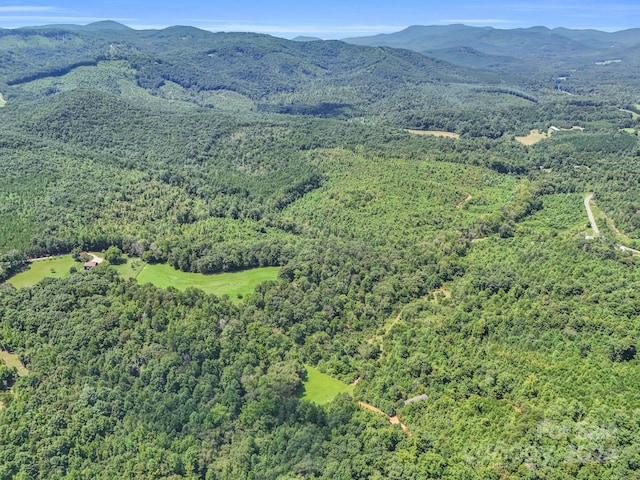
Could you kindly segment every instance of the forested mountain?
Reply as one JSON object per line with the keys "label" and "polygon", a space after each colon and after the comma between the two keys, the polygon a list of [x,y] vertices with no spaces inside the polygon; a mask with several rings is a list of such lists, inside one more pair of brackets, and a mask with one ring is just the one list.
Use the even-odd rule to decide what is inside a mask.
{"label": "forested mountain", "polygon": [[[450,61],[403,49],[351,45],[335,41],[289,41],[259,34],[216,34],[187,27],[137,32],[111,21],[80,27],[63,25],[0,31],[0,479],[170,478],[207,479],[634,479],[640,466],[640,363],[640,260],[636,249],[640,247],[640,99],[636,72],[597,54],[609,41],[632,58],[637,47],[634,30],[612,34],[537,28],[513,33],[459,26],[427,30],[440,43],[422,44],[423,28],[410,28],[400,36]],[[140,284],[107,261],[89,270],[74,268],[20,289],[10,281],[30,266],[29,256],[122,251],[130,261],[163,264],[200,275],[278,266],[279,275],[243,298]],[[350,390],[323,404],[311,395],[310,365]],[[527,63],[518,57],[537,44],[545,46]],[[593,210],[600,234],[590,225],[584,200]],[[554,70],[572,64],[563,81]],[[452,30],[459,40],[474,39],[473,46],[452,41]],[[546,54],[553,62],[535,70]]]}
{"label": "forested mountain", "polygon": [[[294,42],[265,35],[233,33],[213,33],[189,27],[173,27],[158,31],[135,31],[111,22],[69,29],[63,27],[5,30],[0,33],[1,62],[0,81],[7,85],[1,88],[6,100],[36,98],[69,88],[69,83],[77,82],[114,93],[135,89],[161,98],[181,100],[206,107],[243,108],[331,116],[350,116],[383,111],[379,103],[407,85],[415,87],[443,84],[447,82],[476,84],[481,80],[476,73],[408,51],[363,48],[339,42]],[[83,71],[92,66],[91,73]]]}
{"label": "forested mountain", "polygon": [[545,27],[537,27],[510,29],[498,29],[491,27],[474,27],[463,25],[449,25],[445,26],[412,26],[395,33],[344,39],[350,43],[371,46],[390,46],[396,48],[405,48],[417,51],[423,51],[466,46],[471,47],[490,55],[502,55],[514,58],[547,58],[553,61],[563,61],[568,64],[583,61],[587,58],[613,54],[623,49],[640,43],[640,29],[631,29],[615,32],[605,32],[594,30],[575,30],[563,28],[550,29]]}
{"label": "forested mountain", "polygon": [[[640,56],[637,49],[640,44],[640,29],[631,29],[615,32],[538,27],[511,29],[498,29],[491,27],[472,27],[464,25],[442,26],[413,26],[395,33],[345,39],[348,43],[371,46],[385,46],[408,49],[461,66],[471,67],[508,76],[507,82],[525,82],[527,78],[543,86],[555,81],[556,88],[574,93],[586,93],[596,91],[610,94],[614,91],[623,95],[625,90],[632,89],[637,96],[637,85],[635,74],[640,63]],[[618,78],[617,82],[607,82],[612,75]],[[608,88],[600,87],[605,82]]]}

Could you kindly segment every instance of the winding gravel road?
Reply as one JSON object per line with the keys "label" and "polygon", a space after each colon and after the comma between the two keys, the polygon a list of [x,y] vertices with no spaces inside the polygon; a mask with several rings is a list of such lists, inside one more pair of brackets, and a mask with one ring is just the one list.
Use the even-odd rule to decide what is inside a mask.
{"label": "winding gravel road", "polygon": [[591,227],[594,232],[595,236],[599,236],[601,235],[598,227],[596,223],[595,218],[591,209],[590,204],[591,201],[593,197],[593,194],[590,194],[586,197],[585,198],[584,203],[587,213]]}

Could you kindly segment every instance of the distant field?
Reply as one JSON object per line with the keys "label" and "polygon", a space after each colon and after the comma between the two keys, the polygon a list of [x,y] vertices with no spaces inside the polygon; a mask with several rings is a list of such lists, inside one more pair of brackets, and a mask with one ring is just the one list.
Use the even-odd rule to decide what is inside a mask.
{"label": "distant field", "polygon": [[251,293],[262,282],[276,279],[279,271],[279,267],[268,267],[258,268],[236,272],[210,275],[183,272],[175,269],[167,264],[146,264],[135,277],[139,284],[150,283],[159,288],[166,288],[171,286],[181,290],[191,287],[199,288],[207,293],[215,294],[219,296],[227,295],[232,299],[238,299]]}
{"label": "distant field", "polygon": [[330,376],[320,372],[317,368],[309,366],[305,366],[307,373],[307,378],[304,384],[304,392],[301,399],[320,405],[328,403],[340,393],[346,393],[353,394],[354,386],[346,384]]}
{"label": "distant field", "polygon": [[418,135],[425,135],[443,137],[459,139],[460,135],[456,133],[442,131],[426,130],[422,130],[408,129],[407,132]]}
{"label": "distant field", "polygon": [[81,269],[82,265],[72,259],[70,255],[65,255],[60,257],[55,257],[50,259],[38,260],[31,262],[29,269],[14,276],[7,280],[7,283],[14,285],[17,288],[29,287],[34,285],[46,277],[59,278],[68,277],[71,266],[76,266],[76,268]]}
{"label": "distant field", "polygon": [[8,367],[17,367],[17,372],[19,376],[23,376],[28,374],[28,371],[17,355],[0,349],[0,360],[3,360]]}
{"label": "distant field", "polygon": [[547,134],[540,131],[536,129],[531,130],[530,134],[526,136],[516,136],[515,139],[520,143],[528,146],[533,145],[546,138],[547,138]]}

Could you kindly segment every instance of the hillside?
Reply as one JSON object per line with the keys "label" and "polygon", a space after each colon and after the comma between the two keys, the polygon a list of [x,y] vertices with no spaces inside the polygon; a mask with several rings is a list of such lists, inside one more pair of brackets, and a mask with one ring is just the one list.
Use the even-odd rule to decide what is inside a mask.
{"label": "hillside", "polygon": [[158,31],[133,31],[112,22],[79,28],[48,27],[2,31],[0,37],[3,58],[0,64],[0,79],[5,85],[0,88],[7,100],[36,98],[83,85],[119,94],[126,92],[132,95],[150,94],[166,100],[176,100],[213,108],[245,108],[329,116],[349,116],[379,112],[378,103],[406,85],[475,84],[496,79],[407,51],[364,48],[338,42],[295,42],[259,34],[213,33],[189,27],[173,27]]}
{"label": "hillside", "polygon": [[[137,32],[109,21],[82,27],[65,25],[0,31],[0,90],[7,101],[0,115],[0,479],[295,479],[633,479],[640,465],[639,256],[624,247],[640,248],[640,95],[627,85],[638,79],[631,69],[614,76],[618,62],[575,69],[574,95],[557,88],[555,77],[533,77],[518,55],[542,38],[590,57],[608,37],[599,33],[536,29],[516,33],[528,45],[508,47],[510,33],[480,31],[497,49],[440,44],[431,51],[448,62],[403,49],[349,45],[338,41],[289,41],[258,34],[215,34],[185,26]],[[212,286],[210,294],[199,290],[210,274],[228,272],[256,282],[260,267],[269,267],[269,279],[249,293]],[[18,289],[6,280],[23,270],[36,285]],[[633,31],[619,35],[619,45],[633,56]],[[585,206],[589,200],[602,235],[592,232]],[[107,259],[99,265],[85,265],[88,251]],[[460,38],[479,34],[469,27],[457,27]],[[414,27],[404,33],[418,40],[423,30]],[[612,69],[599,76],[588,74],[594,68]],[[66,254],[48,261],[35,257]]]}

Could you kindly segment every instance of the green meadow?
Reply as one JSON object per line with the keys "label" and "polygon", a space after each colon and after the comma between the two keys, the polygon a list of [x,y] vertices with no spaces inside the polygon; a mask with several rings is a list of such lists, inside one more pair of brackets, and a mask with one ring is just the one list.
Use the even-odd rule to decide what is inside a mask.
{"label": "green meadow", "polygon": [[18,288],[28,287],[34,285],[46,277],[57,278],[64,278],[70,274],[70,268],[74,266],[79,269],[82,269],[82,265],[72,259],[71,254],[58,257],[54,257],[47,259],[32,261],[28,269],[15,275],[6,281]]}
{"label": "green meadow", "polygon": [[[127,258],[125,263],[111,266],[124,278],[135,278],[139,284],[150,283],[159,288],[173,287],[181,291],[191,287],[200,289],[207,293],[214,294],[219,296],[228,295],[233,301],[238,301],[253,291],[262,282],[276,279],[279,271],[279,267],[266,267],[228,273],[205,275],[197,273],[183,272],[174,268],[167,264],[148,264],[138,259]],[[82,264],[74,261],[70,255],[66,255],[49,259],[33,261],[28,269],[10,278],[6,281],[18,288],[33,286],[44,278],[63,278],[69,276],[71,267],[75,266],[78,270],[82,270]]]}
{"label": "green meadow", "polygon": [[191,287],[200,289],[207,293],[215,294],[219,296],[227,295],[233,299],[239,299],[253,292],[257,285],[263,282],[276,279],[279,271],[279,267],[264,267],[235,272],[209,275],[184,272],[175,269],[167,264],[146,264],[135,277],[139,284],[150,283],[159,288],[173,287],[182,290]]}
{"label": "green meadow", "polygon": [[307,378],[303,383],[304,391],[301,399],[320,405],[328,403],[340,393],[346,393],[353,394],[354,386],[346,384],[328,375],[321,372],[316,367],[305,366],[307,373]]}

